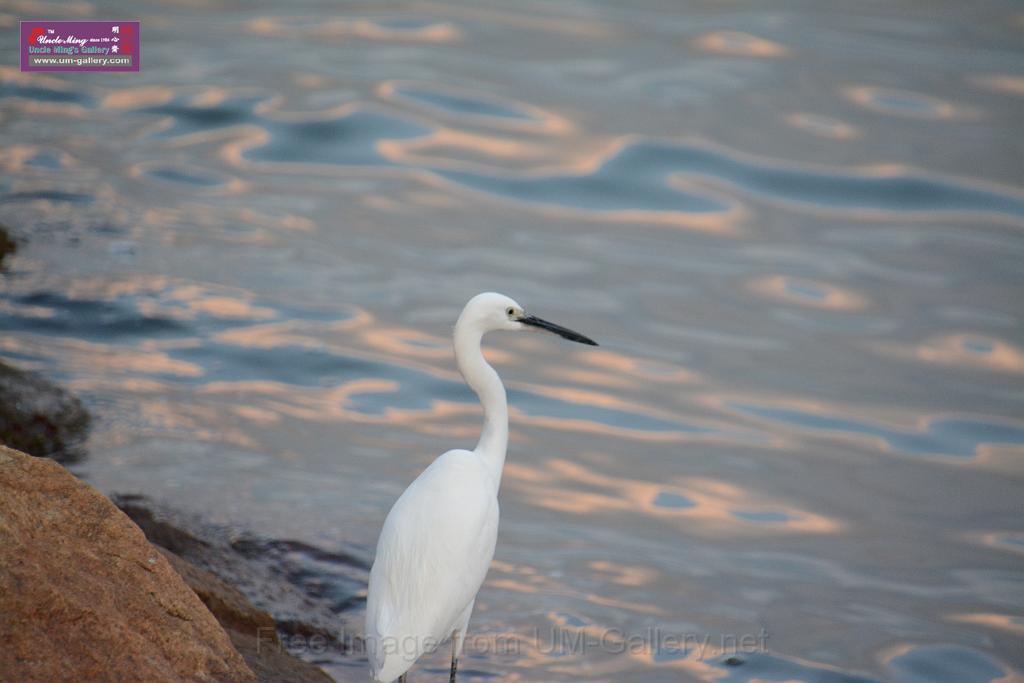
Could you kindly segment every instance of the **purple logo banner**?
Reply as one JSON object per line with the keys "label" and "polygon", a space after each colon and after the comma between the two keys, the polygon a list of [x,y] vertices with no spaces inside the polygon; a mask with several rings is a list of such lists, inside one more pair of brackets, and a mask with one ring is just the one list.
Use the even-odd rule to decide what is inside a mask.
{"label": "purple logo banner", "polygon": [[140,68],[140,21],[66,21],[32,20],[20,22],[20,66],[22,72],[137,72]]}

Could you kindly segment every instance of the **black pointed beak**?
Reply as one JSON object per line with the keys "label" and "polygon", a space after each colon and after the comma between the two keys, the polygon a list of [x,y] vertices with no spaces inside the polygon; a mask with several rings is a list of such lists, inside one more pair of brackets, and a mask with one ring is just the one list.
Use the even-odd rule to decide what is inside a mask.
{"label": "black pointed beak", "polygon": [[596,342],[589,338],[581,334],[574,331],[542,319],[532,315],[525,315],[518,320],[525,325],[535,327],[549,331],[571,341],[594,346],[599,346]]}

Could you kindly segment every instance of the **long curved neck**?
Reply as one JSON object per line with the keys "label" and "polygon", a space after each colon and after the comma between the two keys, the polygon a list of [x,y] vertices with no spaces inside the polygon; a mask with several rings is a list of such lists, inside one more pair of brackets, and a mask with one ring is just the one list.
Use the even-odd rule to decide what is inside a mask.
{"label": "long curved neck", "polygon": [[454,341],[456,360],[460,371],[467,383],[480,399],[484,413],[484,423],[481,435],[475,451],[483,460],[492,476],[496,491],[500,481],[507,449],[508,435],[508,409],[505,389],[497,373],[486,361],[481,350],[482,332],[457,323],[455,330]]}

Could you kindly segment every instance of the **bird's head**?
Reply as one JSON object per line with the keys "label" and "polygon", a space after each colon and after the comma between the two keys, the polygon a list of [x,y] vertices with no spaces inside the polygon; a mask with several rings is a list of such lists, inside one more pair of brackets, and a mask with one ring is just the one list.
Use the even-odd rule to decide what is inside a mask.
{"label": "bird's head", "polygon": [[487,292],[476,295],[468,302],[460,315],[457,326],[471,328],[482,334],[490,331],[505,330],[540,329],[549,331],[575,342],[596,346],[596,342],[579,333],[529,314],[514,300],[502,294]]}

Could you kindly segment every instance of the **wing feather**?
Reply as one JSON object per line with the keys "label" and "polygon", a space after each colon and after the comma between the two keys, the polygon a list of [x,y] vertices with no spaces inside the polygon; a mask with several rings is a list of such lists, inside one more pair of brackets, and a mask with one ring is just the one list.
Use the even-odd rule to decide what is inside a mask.
{"label": "wing feather", "polygon": [[450,451],[437,459],[408,487],[389,512],[379,539],[375,561],[371,571],[367,604],[367,646],[375,678],[384,681],[391,680],[407,670],[419,656],[434,649],[449,636],[478,592],[493,558],[498,526],[498,506],[494,484],[478,456],[470,451]]}

